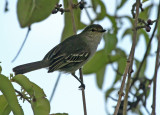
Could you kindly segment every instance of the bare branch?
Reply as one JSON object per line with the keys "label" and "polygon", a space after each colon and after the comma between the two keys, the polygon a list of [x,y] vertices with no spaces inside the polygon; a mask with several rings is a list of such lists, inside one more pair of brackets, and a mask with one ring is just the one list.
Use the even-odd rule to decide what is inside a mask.
{"label": "bare branch", "polygon": [[[129,73],[129,78],[131,75],[132,71],[132,67],[134,55],[136,43],[137,31],[138,30],[134,29],[133,34],[133,41],[132,46],[128,60],[126,66],[123,78],[121,85],[121,87],[119,93],[119,98],[117,103],[116,108],[114,112],[114,115],[117,115],[121,102],[122,95],[123,93],[123,89],[125,84],[126,76],[127,78],[127,73]],[[136,28],[138,23],[138,19],[139,11],[140,1],[138,0],[136,0],[136,13],[135,17],[134,28]],[[127,107],[127,102],[129,101],[126,101],[126,105]],[[127,111],[126,109],[125,111]]]}

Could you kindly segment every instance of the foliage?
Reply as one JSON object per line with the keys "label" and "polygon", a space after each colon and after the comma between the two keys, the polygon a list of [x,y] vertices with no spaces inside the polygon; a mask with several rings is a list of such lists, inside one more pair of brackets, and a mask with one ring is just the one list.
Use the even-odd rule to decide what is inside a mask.
{"label": "foliage", "polygon": [[[3,94],[4,95],[0,95],[0,115],[8,115],[11,111],[16,115],[24,115],[24,114],[23,110],[19,104],[19,102],[17,98],[20,97],[20,99],[23,99],[23,101],[27,100],[31,105],[34,115],[48,115],[50,112],[50,105],[48,99],[47,99],[45,94],[41,88],[37,85],[29,80],[26,76],[20,74],[15,76],[10,75],[10,80],[5,76],[1,74],[0,75],[0,90]],[[20,91],[14,89],[12,82],[15,82],[21,86],[22,90]],[[53,114],[56,115],[68,115],[64,113],[65,114],[56,113],[58,114]]]}

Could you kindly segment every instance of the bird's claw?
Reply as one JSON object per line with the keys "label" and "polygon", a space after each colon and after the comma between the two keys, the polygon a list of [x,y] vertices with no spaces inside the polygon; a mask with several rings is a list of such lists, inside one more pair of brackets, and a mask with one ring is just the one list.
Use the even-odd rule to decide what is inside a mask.
{"label": "bird's claw", "polygon": [[85,84],[81,84],[79,87],[79,89],[85,89]]}

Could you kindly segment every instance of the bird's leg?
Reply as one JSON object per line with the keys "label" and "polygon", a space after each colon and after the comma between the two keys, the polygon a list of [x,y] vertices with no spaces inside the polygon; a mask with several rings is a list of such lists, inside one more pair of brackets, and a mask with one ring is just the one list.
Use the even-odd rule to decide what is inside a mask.
{"label": "bird's leg", "polygon": [[81,80],[74,74],[76,73],[72,73],[73,77],[74,77],[82,84],[78,87],[80,88],[84,88],[85,90],[85,84],[83,84]]}

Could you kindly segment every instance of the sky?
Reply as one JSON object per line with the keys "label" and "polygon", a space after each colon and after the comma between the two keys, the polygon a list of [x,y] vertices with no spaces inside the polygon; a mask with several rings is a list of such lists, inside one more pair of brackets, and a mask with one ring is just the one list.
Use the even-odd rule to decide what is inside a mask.
{"label": "sky", "polygon": [[[22,43],[27,32],[27,28],[20,28],[16,13],[16,1],[9,1],[9,11],[6,13],[4,13],[4,9],[5,1],[0,0],[0,58],[2,69],[2,74],[8,76],[12,73],[12,68],[18,65],[41,60],[47,52],[55,46],[60,42],[61,35],[64,25],[63,15],[59,13],[50,16],[45,20],[41,22],[33,24],[31,27],[31,31],[25,45],[16,61],[12,64],[11,61],[14,57],[19,49]],[[61,77],[55,94],[52,101],[51,106],[51,113],[69,113],[69,115],[83,115],[83,110],[81,92],[82,91],[78,90],[79,82],[69,74],[63,73]],[[102,90],[98,89],[96,82],[95,75],[93,74],[84,76],[84,83],[87,85],[85,90],[87,103],[87,109],[88,115],[106,115],[105,104],[104,91],[108,89],[112,84],[113,78],[108,76],[114,76],[115,74],[111,66],[108,66],[105,75],[105,81]],[[51,93],[59,72],[56,72],[48,74],[46,69],[42,69],[25,74],[30,80],[38,85],[43,89],[46,94],[49,100]],[[136,47],[135,57],[141,60],[143,56],[145,50],[143,37],[138,44],[137,49]],[[125,50],[128,55],[131,47],[131,44],[130,40],[126,39],[119,42],[118,46]],[[23,103],[21,100],[20,103],[25,113],[32,115],[33,113],[30,104],[27,102]],[[151,58],[147,61],[149,61],[149,65],[153,65],[153,68],[147,68],[146,74],[152,77],[154,69],[155,58]],[[107,6],[107,11],[113,13],[114,9],[115,0],[113,1],[107,1],[103,0]],[[108,104],[113,106],[106,106],[110,113],[113,113],[116,102],[109,100]],[[112,26],[107,19],[100,22],[97,22],[105,28],[109,28]],[[132,0],[119,12],[129,11],[134,1]],[[151,94],[148,102],[147,100],[147,106],[151,112],[152,96]],[[86,25],[89,21],[84,12],[82,20]],[[152,47],[152,52],[156,51],[157,41],[153,40],[154,47]],[[103,48],[105,42],[102,40],[98,48],[99,49]],[[157,113],[160,113],[159,109],[160,105],[157,103]],[[21,88],[17,84],[13,83],[15,88]],[[124,26],[129,27],[127,20]],[[158,91],[157,97],[160,97],[160,91],[156,90]],[[160,99],[157,98],[157,102],[160,103]],[[157,81],[160,81],[159,77]],[[92,19],[94,16],[92,14]],[[160,87],[158,83],[158,87]],[[154,18],[154,12],[153,15]]]}

